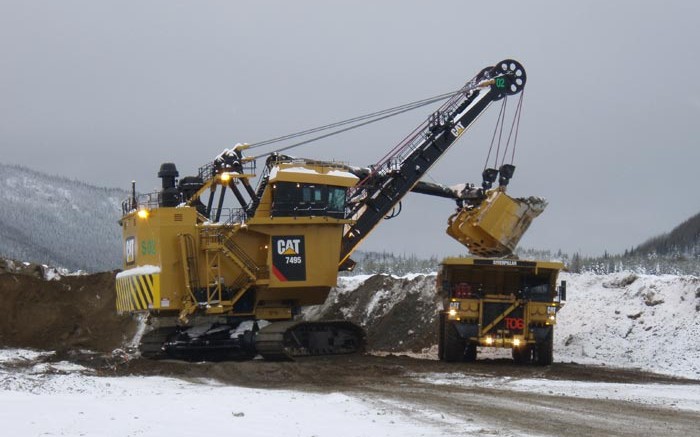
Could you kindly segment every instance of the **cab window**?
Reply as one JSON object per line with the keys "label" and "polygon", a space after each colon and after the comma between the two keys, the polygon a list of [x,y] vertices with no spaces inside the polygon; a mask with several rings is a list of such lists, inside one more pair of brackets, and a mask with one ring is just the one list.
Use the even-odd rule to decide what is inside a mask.
{"label": "cab window", "polygon": [[345,218],[346,188],[317,184],[308,184],[288,182],[276,182],[273,186],[272,216],[330,216],[336,218]]}

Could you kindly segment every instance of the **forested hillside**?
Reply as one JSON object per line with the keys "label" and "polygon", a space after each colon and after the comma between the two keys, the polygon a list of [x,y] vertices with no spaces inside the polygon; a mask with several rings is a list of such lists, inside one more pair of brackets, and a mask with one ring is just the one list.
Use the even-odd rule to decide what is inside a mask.
{"label": "forested hillside", "polygon": [[0,256],[64,267],[75,270],[100,271],[119,268],[121,264],[121,230],[117,223],[120,216],[120,202],[128,195],[126,191],[96,187],[66,178],[48,175],[22,167],[0,164]]}
{"label": "forested hillside", "polygon": [[670,232],[650,239],[631,251],[630,255],[639,255],[656,253],[662,255],[667,255],[697,257],[700,253],[700,212],[679,225]]}
{"label": "forested hillside", "polygon": [[621,254],[612,255],[605,252],[602,257],[588,258],[583,258],[575,254],[570,261],[571,270],[575,272],[586,271],[598,273],[611,273],[625,270],[651,274],[685,274],[700,275],[700,214],[696,214],[676,227],[668,233],[653,237],[635,248],[628,250]]}

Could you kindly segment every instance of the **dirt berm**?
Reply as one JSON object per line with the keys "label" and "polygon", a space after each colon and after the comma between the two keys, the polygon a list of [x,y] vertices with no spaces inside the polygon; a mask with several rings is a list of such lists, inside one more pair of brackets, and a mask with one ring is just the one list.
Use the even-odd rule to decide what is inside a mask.
{"label": "dirt berm", "polygon": [[133,338],[137,325],[130,316],[120,316],[115,313],[115,301],[114,272],[109,272],[77,276],[65,276],[57,280],[45,280],[40,276],[41,268],[26,271],[21,273],[0,271],[0,347],[18,347],[62,351],[86,349],[108,353],[124,344],[124,340]]}
{"label": "dirt berm", "polygon": [[[88,275],[60,276],[56,270],[43,266],[0,259],[0,347],[13,347],[32,348],[62,352],[85,350],[109,353],[133,339],[139,324],[129,315],[118,316],[115,307],[115,271]],[[350,288],[341,286],[333,291],[324,305],[310,308],[306,315],[310,320],[331,319],[348,319],[362,326],[368,333],[368,349],[395,352],[411,350],[418,351],[434,344],[436,334],[437,297],[434,292],[434,277],[419,276],[413,279],[394,278],[386,275],[376,275]]]}
{"label": "dirt berm", "polygon": [[438,335],[438,327],[437,318],[442,305],[441,300],[435,291],[435,275],[420,275],[402,278],[381,274],[369,277],[364,281],[349,286],[345,281],[341,280],[337,288],[332,289],[326,302],[322,305],[306,309],[305,316],[310,320],[333,320],[342,319],[349,320],[364,328],[367,334],[367,349],[391,352],[401,352],[408,351],[419,352],[436,344]]}

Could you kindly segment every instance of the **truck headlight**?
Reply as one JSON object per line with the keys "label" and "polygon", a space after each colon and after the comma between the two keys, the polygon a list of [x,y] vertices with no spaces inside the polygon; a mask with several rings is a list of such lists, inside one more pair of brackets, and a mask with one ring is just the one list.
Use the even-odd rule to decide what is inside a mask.
{"label": "truck headlight", "polygon": [[514,338],[513,341],[513,346],[515,347],[519,347],[521,343],[520,339],[518,338]]}
{"label": "truck headlight", "polygon": [[450,301],[449,306],[448,315],[451,317],[455,317],[460,307],[460,302],[456,301]]}

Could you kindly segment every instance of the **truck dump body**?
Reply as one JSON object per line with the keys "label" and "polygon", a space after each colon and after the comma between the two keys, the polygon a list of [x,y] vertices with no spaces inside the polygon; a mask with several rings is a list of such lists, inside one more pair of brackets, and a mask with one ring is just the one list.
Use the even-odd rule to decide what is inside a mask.
{"label": "truck dump body", "polygon": [[446,361],[475,360],[477,347],[512,348],[514,360],[521,362],[534,360],[540,364],[550,364],[552,360],[551,348],[556,314],[565,299],[565,284],[557,286],[558,272],[564,268],[563,264],[556,262],[471,258],[449,258],[444,260],[438,279],[437,288],[443,299],[445,311],[441,314],[439,352],[440,358]]}

